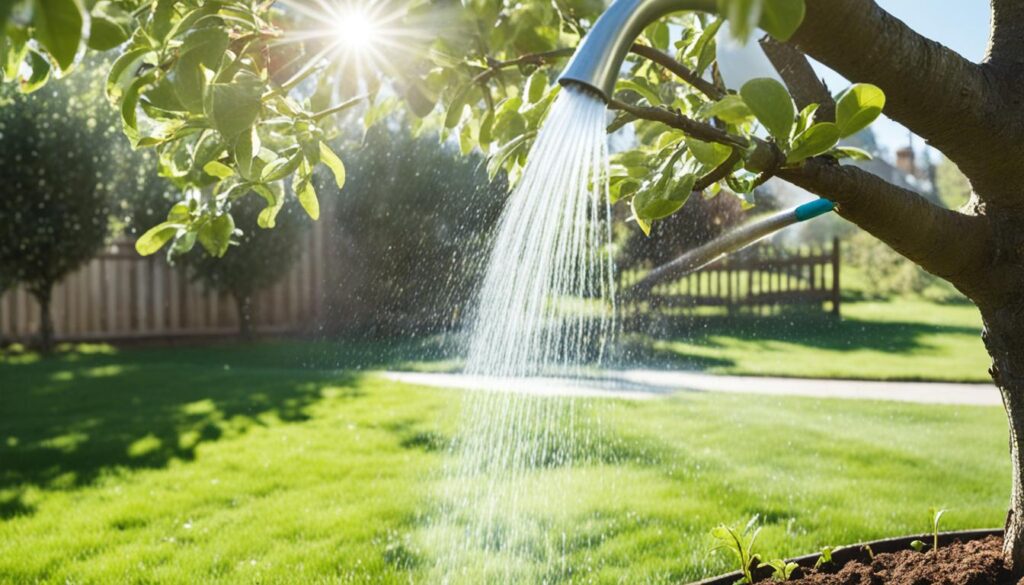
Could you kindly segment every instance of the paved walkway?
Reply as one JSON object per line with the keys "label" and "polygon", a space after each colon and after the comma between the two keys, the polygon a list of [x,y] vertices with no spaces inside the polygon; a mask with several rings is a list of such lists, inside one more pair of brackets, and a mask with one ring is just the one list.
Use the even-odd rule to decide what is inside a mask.
{"label": "paved walkway", "polygon": [[572,381],[551,378],[503,379],[451,374],[404,372],[386,372],[385,376],[390,379],[411,384],[458,389],[515,392],[546,396],[602,397],[645,400],[683,391],[795,396],[825,398],[898,401],[920,403],[998,406],[1002,404],[998,390],[991,384],[863,381],[740,376],[722,376],[695,372],[631,369],[607,371],[603,378]]}

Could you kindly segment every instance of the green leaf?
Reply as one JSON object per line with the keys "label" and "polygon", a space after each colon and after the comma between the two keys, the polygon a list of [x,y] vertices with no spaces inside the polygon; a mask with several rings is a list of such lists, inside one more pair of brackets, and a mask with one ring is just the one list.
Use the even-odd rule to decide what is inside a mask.
{"label": "green leaf", "polygon": [[663,20],[659,20],[648,26],[644,34],[650,41],[653,47],[661,51],[667,51],[669,47],[670,37],[670,31],[668,26]]}
{"label": "green leaf", "polygon": [[718,0],[718,12],[729,21],[731,35],[736,39],[745,42],[749,37],[760,20],[765,0]]}
{"label": "green leaf", "polygon": [[868,152],[862,149],[850,146],[839,146],[830,150],[826,154],[838,160],[846,158],[853,160],[867,161],[873,159],[872,155]]}
{"label": "green leaf", "polygon": [[344,164],[341,160],[326,143],[320,142],[320,148],[321,162],[327,166],[333,173],[338,189],[343,189],[346,179],[346,173]]}
{"label": "green leaf", "polygon": [[703,75],[708,66],[716,59],[716,36],[724,21],[721,19],[716,19],[704,29],[697,41],[689,53],[689,57],[697,57],[697,65],[694,72],[698,75]]}
{"label": "green leaf", "polygon": [[445,117],[444,124],[444,128],[452,128],[460,122],[463,115],[470,87],[467,85],[458,91],[449,106]]}
{"label": "green leaf", "polygon": [[204,172],[219,179],[225,179],[234,175],[234,171],[229,166],[217,161],[210,161],[203,166]]}
{"label": "green leaf", "polygon": [[881,89],[871,84],[859,83],[853,85],[843,92],[836,100],[836,122],[839,128],[841,139],[850,136],[867,127],[881,114],[885,104],[885,95]]}
{"label": "green leaf", "polygon": [[199,234],[200,241],[208,252],[215,257],[223,257],[230,245],[230,239],[234,232],[235,228],[234,220],[230,214],[225,213],[216,217],[205,225],[205,236],[206,242],[203,244],[204,234],[204,229],[200,230]]}
{"label": "green leaf", "polygon": [[754,114],[740,96],[733,94],[729,94],[720,100],[712,104],[703,111],[703,116],[708,118],[715,117],[720,119],[728,124],[739,125],[751,120],[754,116]]}
{"label": "green leaf", "polygon": [[804,131],[813,123],[815,115],[820,106],[818,103],[811,103],[802,109],[799,114],[796,125],[793,131],[794,134],[798,134]]}
{"label": "green leaf", "polygon": [[255,128],[250,128],[249,132],[242,132],[239,136],[235,144],[234,155],[237,166],[242,177],[248,180],[252,180],[254,176],[252,167],[254,155],[260,151],[260,140]]}
{"label": "green leaf", "polygon": [[805,15],[805,0],[764,0],[763,11],[760,21],[760,27],[773,37],[781,41],[786,41],[793,35],[802,23]]}
{"label": "green leaf", "polygon": [[106,91],[108,99],[113,101],[120,97],[135,79],[135,71],[139,65],[152,50],[144,47],[130,50],[123,54],[114,61],[107,76]]}
{"label": "green leaf", "polygon": [[158,70],[153,69],[134,80],[124,93],[121,104],[121,113],[123,129],[124,132],[131,142],[133,146],[137,146],[140,135],[137,120],[137,109],[140,93],[154,78]]}
{"label": "green leaf", "polygon": [[548,78],[544,69],[539,69],[531,75],[527,81],[526,90],[527,99],[529,103],[536,103],[544,96],[548,83]]}
{"label": "green leaf", "polygon": [[686,142],[687,147],[695,159],[702,164],[708,167],[715,167],[723,163],[730,155],[732,149],[728,146],[716,143],[710,143],[687,137]]}
{"label": "green leaf", "polygon": [[311,180],[307,177],[304,181],[299,181],[299,185],[296,188],[296,195],[301,205],[311,219],[318,220],[320,215],[320,209],[317,195]]}
{"label": "green leaf", "polygon": [[190,252],[197,240],[197,233],[193,231],[182,231],[175,240],[169,252],[170,256],[180,256]]}
{"label": "green leaf", "polygon": [[62,70],[67,71],[73,63],[81,42],[84,19],[81,6],[76,0],[34,0],[33,25],[35,29],[35,38],[47,51]]}
{"label": "green leaf", "polygon": [[175,89],[181,102],[192,113],[204,113],[204,109],[207,81],[206,71],[218,69],[228,45],[229,40],[226,31],[216,27],[209,27],[191,31],[185,36],[171,74]]}
{"label": "green leaf", "polygon": [[260,181],[266,183],[282,180],[292,174],[298,167],[302,160],[301,152],[297,152],[286,159],[285,157],[278,158],[267,164],[262,170]]}
{"label": "green leaf", "polygon": [[106,51],[121,45],[129,39],[131,22],[130,15],[119,8],[108,0],[102,0],[93,6],[90,17],[90,28],[87,43],[88,47],[97,51]]}
{"label": "green leaf", "polygon": [[925,545],[924,541],[919,540],[915,540],[910,543],[910,547],[915,551],[920,552],[924,549]]}
{"label": "green leaf", "polygon": [[776,80],[769,78],[757,78],[749,81],[742,86],[740,94],[746,104],[777,142],[784,145],[788,143],[796,114],[796,108],[785,87]]}
{"label": "green leaf", "polygon": [[284,193],[280,183],[273,183],[268,185],[258,184],[253,186],[253,190],[262,197],[263,197],[267,204],[257,217],[257,223],[260,228],[266,229],[273,228],[276,224],[276,217],[283,205],[284,201]]}
{"label": "green leaf", "polygon": [[652,227],[651,222],[640,217],[637,213],[635,207],[635,203],[636,199],[635,197],[630,201],[631,209],[633,210],[633,214],[632,219],[634,219],[641,230],[646,236],[650,236],[651,228]]}
{"label": "green leaf", "polygon": [[232,140],[253,126],[259,115],[262,105],[261,97],[264,90],[264,83],[254,73],[243,71],[230,83],[215,83],[210,85],[206,112],[213,126],[228,140]]}
{"label": "green leaf", "polygon": [[8,81],[17,79],[23,61],[28,52],[28,33],[24,28],[13,26],[8,26],[0,34],[0,64],[3,68],[3,78]]}
{"label": "green leaf", "polygon": [[136,240],[135,247],[137,252],[142,256],[148,256],[154,254],[176,235],[183,225],[179,223],[163,222],[145,232],[141,237]]}
{"label": "green leaf", "polygon": [[816,123],[794,138],[792,148],[787,157],[787,164],[792,164],[824,153],[836,145],[840,137],[838,126],[830,122]]}
{"label": "green leaf", "polygon": [[652,188],[641,190],[633,199],[634,210],[638,218],[651,221],[665,218],[679,210],[685,203],[691,194],[697,177],[688,173],[679,178],[666,182],[663,187],[660,182]]}
{"label": "green leaf", "polygon": [[170,222],[179,223],[187,221],[191,216],[191,211],[187,203],[179,202],[174,204],[168,213],[167,220]]}
{"label": "green leaf", "polygon": [[50,77],[51,69],[50,62],[42,55],[35,51],[29,51],[29,59],[30,73],[28,77],[19,79],[19,91],[25,94],[30,94],[44,86]]}
{"label": "green leaf", "polygon": [[644,98],[651,106],[658,106],[663,103],[656,89],[651,86],[647,81],[641,78],[635,78],[632,80],[620,80],[616,83],[615,92],[630,90],[635,92]]}

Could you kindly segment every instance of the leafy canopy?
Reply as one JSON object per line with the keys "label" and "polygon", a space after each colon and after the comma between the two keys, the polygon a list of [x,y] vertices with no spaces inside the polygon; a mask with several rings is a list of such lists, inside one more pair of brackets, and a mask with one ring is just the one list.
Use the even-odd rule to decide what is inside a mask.
{"label": "leafy canopy", "polygon": [[[240,236],[230,210],[244,196],[263,200],[258,226],[271,229],[286,197],[294,197],[314,220],[320,213],[313,173],[320,166],[330,171],[340,189],[346,180],[342,154],[328,146],[341,115],[370,127],[400,110],[416,133],[438,130],[442,140],[455,140],[464,154],[478,149],[487,155],[490,177],[504,171],[514,183],[521,173],[532,141],[559,89],[553,78],[604,6],[599,0],[465,0],[458,6],[447,0],[407,0],[386,5],[366,4],[359,13],[298,0],[281,3],[252,0],[0,0],[2,77],[28,93],[72,69],[83,51],[116,50],[119,55],[109,70],[106,95],[119,114],[123,131],[134,147],[156,150],[160,172],[182,192],[165,219],[138,239],[138,252],[149,255],[170,244],[169,254],[185,254],[198,243],[208,254],[221,257]],[[880,114],[885,98],[877,87],[860,84],[839,95],[836,120],[816,120],[813,105],[798,112],[784,86],[771,79],[754,79],[740,88],[727,87],[717,71],[715,37],[725,22],[733,35],[746,40],[757,26],[784,41],[801,25],[805,0],[715,0],[716,14],[680,13],[650,25],[637,41],[701,78],[697,88],[649,59],[631,56],[616,89],[612,108],[621,111],[608,130],[632,126],[627,148],[615,155],[609,178],[611,199],[630,205],[632,217],[643,230],[680,209],[694,190],[713,196],[723,188],[744,199],[780,165],[798,165],[813,156],[858,157],[864,153],[837,146],[839,140],[865,127]],[[651,111],[684,117],[721,131],[714,140],[650,119]],[[353,31],[351,18],[372,29]]]}

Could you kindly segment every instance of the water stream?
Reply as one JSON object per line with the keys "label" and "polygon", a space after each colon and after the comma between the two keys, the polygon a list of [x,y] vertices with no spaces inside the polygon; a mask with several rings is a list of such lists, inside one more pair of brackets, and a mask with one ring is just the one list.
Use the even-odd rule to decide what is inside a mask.
{"label": "water stream", "polygon": [[[584,365],[598,363],[614,327],[614,286],[609,246],[611,237],[610,206],[607,194],[606,108],[601,101],[581,90],[569,87],[559,93],[535,141],[521,179],[511,195],[501,219],[488,262],[471,331],[466,374],[511,379],[542,375],[570,379],[580,374]],[[436,577],[440,583],[481,583],[545,582],[566,569],[565,550],[573,535],[552,526],[551,512],[560,510],[559,499],[570,497],[573,467],[590,435],[578,422],[581,404],[574,399],[541,397],[517,392],[468,392],[451,462],[445,471],[441,513],[433,528],[440,548]]]}

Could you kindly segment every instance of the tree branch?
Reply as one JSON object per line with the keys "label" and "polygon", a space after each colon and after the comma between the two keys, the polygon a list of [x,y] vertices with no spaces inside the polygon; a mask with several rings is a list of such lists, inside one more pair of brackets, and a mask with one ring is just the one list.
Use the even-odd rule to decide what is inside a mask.
{"label": "tree branch", "polygon": [[733,171],[740,159],[740,150],[733,148],[727,159],[706,174],[696,180],[692,189],[693,192],[700,192],[706,189],[729,176]]}
{"label": "tree branch", "polygon": [[1018,65],[1024,62],[1024,4],[1018,0],[991,0],[990,4],[991,14],[991,36],[987,54],[986,61],[1001,64]]}
{"label": "tree branch", "polygon": [[526,54],[510,60],[500,61],[488,59],[489,68],[473,77],[472,83],[482,83],[487,81],[502,70],[507,68],[516,67],[522,65],[535,65],[539,66],[544,65],[554,60],[570,56],[575,52],[575,48],[569,47],[543,52]]}
{"label": "tree branch", "polygon": [[1009,186],[1006,181],[1024,158],[1024,141],[1019,140],[1024,122],[1019,111],[1003,101],[996,76],[988,69],[970,62],[949,48],[922,36],[881,8],[872,0],[808,0],[806,18],[792,40],[801,50],[855,82],[869,82],[879,86],[887,96],[885,113],[940,149],[971,178],[978,193],[984,197],[999,198],[1012,191],[1015,201],[1024,189],[1024,176]]}
{"label": "tree branch", "polygon": [[642,119],[659,122],[682,131],[689,136],[705,142],[711,142],[744,149],[751,147],[751,142],[744,137],[732,135],[725,131],[710,125],[695,120],[666,108],[638,106],[613,99],[608,104],[609,109],[623,111]]}
{"label": "tree branch", "polygon": [[668,55],[659,50],[652,47],[634,43],[631,48],[631,52],[655,63],[669,71],[705,95],[713,100],[719,100],[726,96],[726,92],[701,77],[691,70]]}
{"label": "tree branch", "polygon": [[682,131],[687,135],[701,141],[722,144],[740,150],[751,150],[747,158],[747,167],[753,169],[766,170],[775,168],[784,157],[774,144],[753,136],[749,138],[734,135],[709,124],[698,121],[666,108],[638,106],[613,99],[608,102],[608,109],[623,111],[637,118],[658,122]]}
{"label": "tree branch", "polygon": [[760,40],[760,45],[774,67],[778,72],[789,89],[800,110],[813,102],[820,105],[815,118],[821,121],[835,121],[835,103],[829,90],[824,81],[819,78],[804,54],[790,44],[779,42],[768,35]]}
{"label": "tree branch", "polygon": [[869,232],[909,259],[936,275],[946,279],[977,301],[979,296],[986,294],[982,289],[989,280],[986,273],[993,261],[993,236],[989,222],[984,218],[938,207],[917,193],[891,184],[874,175],[854,166],[837,164],[822,158],[808,159],[801,167],[781,169],[777,174],[780,178],[837,203],[837,213]]}

